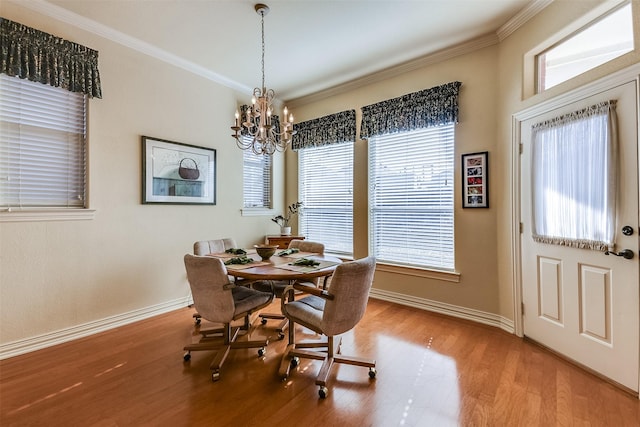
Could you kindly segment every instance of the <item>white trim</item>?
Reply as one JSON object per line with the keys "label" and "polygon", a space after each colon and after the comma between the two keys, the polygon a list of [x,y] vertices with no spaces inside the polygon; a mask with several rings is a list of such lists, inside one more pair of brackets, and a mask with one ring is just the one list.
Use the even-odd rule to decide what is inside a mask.
{"label": "white trim", "polygon": [[550,4],[554,1],[552,0],[537,0],[531,3],[530,3],[507,22],[498,29],[496,33],[500,42],[501,42],[522,26]]}
{"label": "white trim", "polygon": [[96,210],[90,209],[61,209],[59,210],[46,208],[41,210],[34,209],[32,210],[9,210],[0,212],[0,222],[22,222],[45,221],[60,221],[83,220],[94,220]]}
{"label": "white trim", "polygon": [[88,336],[142,320],[178,309],[185,307],[192,303],[191,296],[176,299],[171,301],[117,315],[86,323],[28,338],[0,345],[0,360],[42,349]]}
{"label": "white trim", "polygon": [[245,208],[241,209],[241,215],[244,216],[271,216],[275,215],[275,210],[271,208]]}
{"label": "white trim", "polygon": [[[522,216],[520,205],[520,180],[521,172],[519,155],[519,145],[521,141],[521,123],[544,113],[579,101],[586,98],[632,81],[636,81],[640,86],[640,62],[593,82],[539,103],[516,113],[512,115],[511,145],[511,187],[512,201],[511,228],[512,232],[511,247],[511,256],[513,268],[513,295],[515,332],[519,337],[524,335],[523,318],[522,311],[518,308],[522,306],[521,244],[520,224]],[[636,119],[640,124],[640,118]]]}
{"label": "white trim", "polygon": [[452,272],[430,269],[389,264],[378,262],[376,266],[376,270],[397,274],[434,279],[456,283],[460,283],[460,273],[456,272]]}
{"label": "white trim", "polygon": [[246,86],[197,64],[159,48],[153,45],[118,31],[112,28],[72,12],[43,0],[8,0],[42,14],[74,26],[104,38],[183,69],[222,85],[246,94],[252,94],[254,89]]}
{"label": "white trim", "polygon": [[[523,25],[553,0],[536,0],[506,23],[497,31],[424,56],[371,74],[309,95],[296,98],[289,100],[289,105],[302,104],[319,100],[347,90],[355,89],[433,64],[437,63],[487,47],[498,43]],[[142,53],[176,66],[190,72],[245,94],[253,94],[253,88],[242,84],[190,61],[100,23],[43,0],[8,0],[42,14],[74,26]]]}
{"label": "white trim", "polygon": [[509,333],[514,333],[514,326],[511,320],[499,315],[482,311],[417,297],[399,293],[372,288],[369,297],[421,309],[471,321],[499,328]]}

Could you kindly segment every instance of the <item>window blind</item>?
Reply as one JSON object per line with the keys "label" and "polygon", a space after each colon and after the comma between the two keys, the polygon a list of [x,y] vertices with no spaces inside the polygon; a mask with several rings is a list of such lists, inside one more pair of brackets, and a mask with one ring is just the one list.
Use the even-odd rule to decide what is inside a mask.
{"label": "window blind", "polygon": [[371,137],[369,141],[369,154],[370,252],[380,262],[445,270],[454,270],[454,196],[453,181],[454,159],[454,123],[407,132],[402,132]]}
{"label": "window blind", "polygon": [[[272,207],[271,196],[272,156],[268,155],[257,155],[251,150],[243,150],[243,204],[244,208],[260,208],[269,209]],[[250,136],[244,136],[243,138],[250,140]]]}
{"label": "window blind", "polygon": [[353,255],[353,142],[341,143],[303,149],[298,151],[299,171],[299,201],[303,202],[303,214],[299,218],[299,231],[308,240],[322,242],[325,246],[325,252],[349,256]]}
{"label": "window blind", "polygon": [[67,208],[85,208],[86,168],[85,112],[86,108],[86,98],[84,94],[71,92],[63,89],[0,74],[0,128],[0,206],[8,210],[20,208],[46,207]]}

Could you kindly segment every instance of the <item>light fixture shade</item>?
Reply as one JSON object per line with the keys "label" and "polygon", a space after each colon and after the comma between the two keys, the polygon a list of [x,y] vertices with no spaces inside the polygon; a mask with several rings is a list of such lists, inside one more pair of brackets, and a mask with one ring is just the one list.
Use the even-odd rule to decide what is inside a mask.
{"label": "light fixture shade", "polygon": [[273,104],[275,97],[275,92],[271,89],[267,89],[265,85],[264,59],[265,53],[264,30],[264,17],[269,11],[269,7],[263,4],[256,4],[254,8],[261,17],[262,41],[262,88],[256,87],[253,92],[252,105],[241,108],[241,112],[235,111],[235,124],[231,128],[234,132],[233,136],[236,140],[237,146],[242,149],[250,149],[256,154],[272,155],[277,151],[284,151],[291,142],[292,137],[295,133],[293,126],[293,115],[289,113],[286,107],[284,109],[283,120],[281,125],[278,115],[274,114]]}

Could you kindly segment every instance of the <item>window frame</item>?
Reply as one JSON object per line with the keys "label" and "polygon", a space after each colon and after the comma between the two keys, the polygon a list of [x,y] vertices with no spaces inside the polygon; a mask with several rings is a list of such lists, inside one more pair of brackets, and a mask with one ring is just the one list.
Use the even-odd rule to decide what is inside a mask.
{"label": "window frame", "polygon": [[[243,206],[241,210],[243,216],[249,216],[272,215],[274,211],[273,204],[273,157],[269,155],[257,154],[250,150],[243,150]],[[262,201],[268,201],[268,207],[265,203],[261,206],[247,206],[247,195],[246,193],[248,181],[247,176],[248,156],[254,156],[263,161],[260,169],[264,170],[261,176],[262,180],[261,187],[263,191],[262,196]],[[247,134],[241,138],[251,138]],[[269,181],[265,186],[265,179]],[[268,165],[263,165],[265,161]]]}
{"label": "window frame", "polygon": [[[87,135],[87,121],[89,104],[87,95],[77,92],[71,92],[66,89],[51,86],[13,76],[9,76],[3,73],[1,77],[3,86],[6,91],[10,88],[19,94],[12,101],[28,107],[17,110],[5,110],[8,118],[12,114],[31,110],[32,118],[38,108],[34,100],[40,97],[47,98],[49,102],[53,99],[61,102],[60,106],[66,109],[75,107],[76,117],[81,117],[82,121],[76,123],[76,130],[81,123],[81,132],[68,130],[68,133],[76,135],[77,142],[71,145],[81,144],[82,155],[79,162],[73,163],[73,156],[66,158],[66,168],[79,167],[75,171],[75,176],[79,177],[83,196],[81,204],[65,206],[60,204],[21,206],[12,206],[9,202],[0,209],[0,222],[46,221],[84,220],[93,219],[96,210],[89,209],[89,147]],[[53,140],[62,141],[62,135],[66,135],[53,125],[54,119],[42,125],[36,124],[25,115],[21,114],[20,120],[6,120],[7,133],[3,133],[3,138],[7,138],[5,149],[9,149],[10,128],[12,123],[19,129],[23,127],[33,130],[31,134],[40,146],[44,146],[44,138],[52,138],[52,134],[57,134]],[[22,134],[20,131],[12,141],[20,147]],[[48,117],[54,117],[57,111],[55,106],[46,108],[50,113]],[[59,91],[59,97],[50,97],[53,91]],[[27,94],[33,104],[27,104],[29,99],[25,100],[23,94]],[[28,85],[28,92],[24,89]],[[60,126],[60,119],[56,126]],[[65,99],[70,101],[64,104]],[[41,117],[39,112],[36,116]],[[64,141],[70,140],[65,137]],[[19,79],[14,81],[10,79]]]}
{"label": "window frame", "polygon": [[[306,239],[323,242],[325,246],[325,251],[348,259],[353,258],[354,249],[353,234],[354,192],[353,182],[354,152],[355,144],[351,141],[344,142],[300,149],[298,153],[298,200],[303,203],[302,214],[299,219],[299,233],[305,235]],[[331,176],[336,177],[338,182],[332,188],[323,184],[323,189],[334,191],[333,195],[317,196],[318,188],[314,188],[315,199],[333,200],[334,204],[333,209],[337,206],[335,202],[340,205],[344,205],[346,199],[350,198],[350,203],[346,202],[345,210],[338,211],[337,218],[346,216],[350,219],[345,223],[341,221],[336,221],[338,226],[335,231],[341,233],[348,233],[349,239],[344,248],[334,244],[337,239],[322,234],[314,236],[305,225],[312,211],[317,211],[320,216],[327,215],[327,211],[310,201],[305,195],[309,192],[305,187],[309,187],[304,176],[314,171],[307,171],[304,165],[305,155],[323,153],[331,150],[337,150],[338,156],[334,151],[333,155],[320,156],[334,162],[333,166],[346,170],[349,176],[345,177],[339,174],[333,174],[325,175],[325,179]],[[313,163],[316,167],[316,174],[327,170],[326,166],[318,162]],[[335,158],[346,161],[342,164],[336,164]],[[350,182],[347,190],[344,186],[345,180]],[[348,192],[351,197],[344,197]],[[322,182],[326,184],[327,180]],[[348,152],[347,156],[343,155]]]}
{"label": "window frame", "polygon": [[[448,179],[451,190],[448,191],[451,227],[450,241],[452,262],[446,266],[441,266],[424,263],[407,262],[403,263],[396,259],[381,257],[376,246],[376,233],[375,214],[377,201],[375,192],[376,180],[376,168],[374,164],[376,157],[372,151],[377,148],[378,141],[390,136],[393,141],[402,138],[402,134],[417,134],[421,132],[440,132],[442,126],[434,126],[416,131],[400,132],[396,134],[373,137],[369,137],[369,173],[368,177],[369,195],[368,219],[369,229],[369,253],[378,259],[379,264],[387,264],[385,271],[396,272],[404,271],[408,274],[455,282],[459,282],[460,275],[455,270],[455,226],[454,222],[455,212],[455,184],[454,180],[455,158],[455,123],[444,124],[450,128],[451,145],[447,148],[450,152],[447,157],[448,167]],[[421,143],[425,140],[415,140],[414,144]]]}
{"label": "window frame", "polygon": [[[543,93],[555,87],[586,73],[596,68],[619,58],[635,50],[635,41],[633,38],[633,12],[630,1],[624,1],[596,17],[565,36],[545,47],[533,55],[534,79],[534,93],[537,94]],[[543,79],[547,73],[542,71],[544,64],[544,58],[546,54],[564,43],[584,33],[608,18],[613,14],[621,10],[626,7],[630,7],[632,38],[632,46],[631,50],[626,51],[605,61],[577,73],[549,87],[543,87]]]}

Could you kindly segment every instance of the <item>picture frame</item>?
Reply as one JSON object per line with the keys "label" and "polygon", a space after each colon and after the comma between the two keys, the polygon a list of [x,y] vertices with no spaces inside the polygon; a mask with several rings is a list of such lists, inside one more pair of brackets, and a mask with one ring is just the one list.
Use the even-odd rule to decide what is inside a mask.
{"label": "picture frame", "polygon": [[462,154],[462,204],[463,208],[489,208],[489,198],[488,151],[481,152]]}
{"label": "picture frame", "polygon": [[216,150],[142,135],[142,204],[197,204],[216,205]]}

